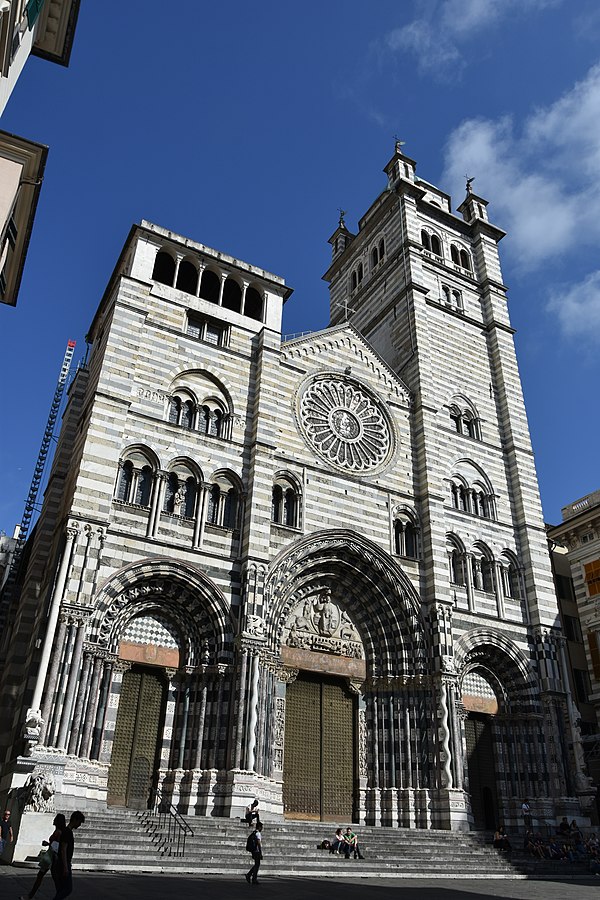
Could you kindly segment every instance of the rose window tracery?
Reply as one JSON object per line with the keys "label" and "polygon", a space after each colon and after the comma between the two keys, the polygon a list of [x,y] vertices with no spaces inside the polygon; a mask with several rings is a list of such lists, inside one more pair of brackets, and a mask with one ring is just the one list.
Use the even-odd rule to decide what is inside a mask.
{"label": "rose window tracery", "polygon": [[304,391],[300,399],[300,421],[307,441],[322,457],[342,469],[361,472],[375,468],[383,463],[389,455],[392,443],[390,426],[378,402],[361,387],[338,378],[331,377],[312,381]]}

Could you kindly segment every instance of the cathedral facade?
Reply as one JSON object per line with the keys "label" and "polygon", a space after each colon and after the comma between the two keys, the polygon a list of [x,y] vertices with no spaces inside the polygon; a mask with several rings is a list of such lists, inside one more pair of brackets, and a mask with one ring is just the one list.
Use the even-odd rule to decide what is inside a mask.
{"label": "cathedral facade", "polygon": [[267,816],[425,828],[477,829],[517,821],[523,797],[533,798],[538,821],[582,815],[590,797],[573,709],[564,690],[561,638],[535,469],[497,249],[503,233],[488,221],[486,201],[470,192],[455,214],[447,194],[416,177],[415,164],[398,146],[386,168],[387,184],[352,234],[342,219],[332,238],[330,325],[321,331],[282,341],[282,309],[291,292],[281,278],[144,221],[132,229],[91,326],[92,353],[71,387],[59,444],[21,590],[9,609],[10,637],[3,649],[2,792],[9,797],[33,774],[46,778],[60,808],[147,807],[157,791],[187,815],[236,816],[257,795]]}

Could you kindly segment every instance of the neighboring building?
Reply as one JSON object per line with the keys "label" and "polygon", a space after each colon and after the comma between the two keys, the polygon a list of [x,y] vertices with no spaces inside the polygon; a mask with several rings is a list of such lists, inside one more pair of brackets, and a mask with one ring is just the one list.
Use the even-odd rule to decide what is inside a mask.
{"label": "neighboring building", "polygon": [[[46,162],[47,147],[0,130],[0,302],[15,307]],[[28,57],[33,54],[63,65],[68,64],[79,7],[78,0],[0,0],[0,114],[2,113]]]}
{"label": "neighboring building", "polygon": [[12,537],[7,536],[4,532],[0,532],[0,592],[8,576],[18,538],[19,526],[17,526]]}
{"label": "neighboring building", "polygon": [[485,200],[469,193],[455,216],[447,194],[415,177],[415,163],[397,148],[386,168],[388,183],[352,234],[341,219],[331,241],[331,326],[288,342],[281,338],[282,309],[291,292],[281,278],[147,222],[133,227],[90,328],[93,353],[73,384],[21,595],[3,648],[0,741],[4,771],[2,793],[10,796],[32,771],[55,781],[57,808],[146,807],[156,786],[186,814],[234,816],[257,794],[267,815],[425,828],[516,826],[523,797],[534,798],[537,822],[584,816],[592,800],[562,673],[562,641],[539,495],[497,248],[503,233],[488,221]]}
{"label": "neighboring building", "polygon": [[0,0],[0,116],[31,53],[62,65],[68,65],[79,8],[80,0]]}
{"label": "neighboring building", "polygon": [[0,130],[0,302],[15,306],[44,172],[48,148]]}
{"label": "neighboring building", "polygon": [[[561,605],[567,616],[563,615],[563,629],[567,638],[572,661],[573,695],[581,716],[581,725],[588,769],[596,784],[600,786],[600,730],[599,723],[600,701],[600,489],[562,508],[562,524],[548,528],[548,537],[556,545],[553,554],[554,565],[565,594],[570,590],[566,583],[571,582],[573,594],[568,607],[561,600]],[[561,568],[556,568],[559,559]]]}

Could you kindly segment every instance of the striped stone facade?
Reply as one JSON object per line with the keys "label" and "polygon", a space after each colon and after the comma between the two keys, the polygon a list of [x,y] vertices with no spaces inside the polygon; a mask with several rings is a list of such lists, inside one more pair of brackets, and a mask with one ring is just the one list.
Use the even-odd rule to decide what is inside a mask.
{"label": "striped stone facade", "polygon": [[[535,470],[497,251],[502,232],[488,222],[485,201],[469,193],[456,216],[446,195],[416,177],[414,162],[397,150],[386,169],[389,184],[351,234],[342,221],[332,238],[331,323],[325,330],[282,343],[280,315],[290,292],[282,279],[146,222],[132,229],[91,327],[93,352],[71,387],[63,430],[19,602],[10,610],[11,640],[4,645],[4,691],[10,702],[2,720],[4,792],[16,791],[31,770],[52,774],[61,806],[110,804],[116,755],[123,752],[123,687],[131,672],[160,672],[165,686],[149,782],[187,814],[237,816],[256,793],[267,816],[320,813],[293,807],[286,757],[293,725],[286,716],[286,694],[303,674],[343,682],[353,708],[355,776],[351,787],[353,820],[372,824],[463,829],[517,821],[523,796],[534,798],[539,821],[581,815],[588,785],[578,765],[557,647],[560,637]],[[468,749],[476,727],[486,732],[492,776]],[[148,725],[138,709],[133,729]]]}

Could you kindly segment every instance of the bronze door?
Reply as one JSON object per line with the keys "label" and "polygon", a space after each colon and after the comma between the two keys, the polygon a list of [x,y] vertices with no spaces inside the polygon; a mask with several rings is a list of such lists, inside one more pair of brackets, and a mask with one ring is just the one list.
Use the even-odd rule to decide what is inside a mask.
{"label": "bronze door", "polygon": [[133,669],[124,674],[115,729],[115,733],[109,773],[107,801],[109,805],[124,806],[135,809],[143,809],[148,807],[154,774],[159,762],[159,736],[162,731],[164,716],[166,685],[164,676],[160,671],[144,669]]}
{"label": "bronze door", "polygon": [[465,724],[470,798],[475,827],[492,830],[497,827],[496,778],[493,746],[492,719],[488,716],[479,715],[475,713],[470,713]]}
{"label": "bronze door", "polygon": [[332,679],[321,679],[302,673],[286,690],[286,706],[284,765],[284,810],[287,817],[325,821],[352,821],[354,808],[355,754],[354,700],[342,683]]}

